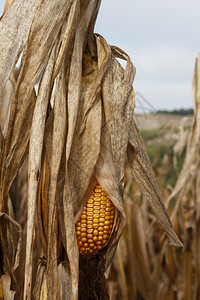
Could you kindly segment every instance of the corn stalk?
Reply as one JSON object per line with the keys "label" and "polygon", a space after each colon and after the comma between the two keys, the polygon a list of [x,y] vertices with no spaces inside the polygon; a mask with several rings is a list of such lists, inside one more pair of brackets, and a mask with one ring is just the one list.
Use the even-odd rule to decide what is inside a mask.
{"label": "corn stalk", "polygon": [[[94,27],[101,0],[61,0],[57,3],[53,0],[21,0],[13,2],[0,21],[0,98],[1,116],[0,145],[0,198],[1,224],[0,231],[2,260],[0,265],[3,288],[7,287],[7,292],[19,299],[81,299],[79,275],[85,272],[85,264],[94,273],[98,268],[100,280],[104,284],[103,276],[109,269],[120,237],[124,228],[126,219],[123,199],[125,162],[131,170],[132,175],[150,203],[158,221],[163,227],[173,245],[180,246],[181,243],[173,230],[168,216],[142,139],[133,120],[133,115],[135,104],[132,84],[135,76],[135,69],[128,55],[120,49],[109,45],[103,37],[94,33]],[[79,258],[75,226],[87,200],[96,183],[100,184],[114,205],[116,213],[114,227],[106,247],[95,256]],[[94,283],[91,298],[107,299],[107,292],[102,297],[100,288],[98,294]],[[24,194],[22,183],[27,174],[28,195]],[[118,57],[127,62],[124,70],[118,61]],[[18,280],[17,272],[21,274],[22,280]],[[21,234],[25,237],[21,246]],[[11,281],[13,291],[9,290]]]}

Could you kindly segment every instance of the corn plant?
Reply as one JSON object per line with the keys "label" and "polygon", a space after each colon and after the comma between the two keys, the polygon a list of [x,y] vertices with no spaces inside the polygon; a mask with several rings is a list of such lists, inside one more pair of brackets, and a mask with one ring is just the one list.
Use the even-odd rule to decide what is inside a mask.
{"label": "corn plant", "polygon": [[[150,203],[158,221],[164,229],[173,245],[182,245],[173,230],[168,216],[142,139],[133,119],[133,115],[135,104],[132,84],[135,76],[135,69],[128,55],[118,47],[110,46],[102,36],[94,33],[94,27],[101,0],[19,0],[7,2],[7,10],[0,21],[0,94],[1,116],[0,145],[0,221],[1,263],[0,268],[4,299],[82,299],[108,299],[105,283],[105,276],[110,268],[115,251],[126,222],[123,193],[125,172],[127,168],[131,170],[132,175]],[[93,196],[104,196],[101,212],[96,208],[96,217],[91,214],[94,202]],[[118,61],[118,58],[127,61],[124,70]],[[86,228],[80,224],[83,219],[87,225],[86,236],[81,228]],[[109,219],[99,213],[109,212]],[[91,238],[94,243],[88,243]]]}

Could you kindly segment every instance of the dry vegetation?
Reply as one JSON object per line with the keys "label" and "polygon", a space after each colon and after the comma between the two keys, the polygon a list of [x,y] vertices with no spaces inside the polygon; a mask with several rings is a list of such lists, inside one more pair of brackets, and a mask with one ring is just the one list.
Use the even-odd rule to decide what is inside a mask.
{"label": "dry vegetation", "polygon": [[[135,104],[132,84],[134,79],[135,69],[128,55],[119,48],[108,45],[103,37],[93,32],[101,0],[59,0],[19,0],[6,2],[6,12],[0,20],[0,209],[0,274],[1,278],[0,299],[74,299],[108,299],[104,274],[108,272],[116,251],[108,283],[110,299],[180,300],[199,299],[199,221],[199,138],[199,64],[197,60],[194,81],[195,109],[194,121],[188,140],[185,161],[175,186],[169,182],[165,184],[170,157],[166,152],[159,166],[160,157],[150,153],[160,185],[159,189],[143,140],[133,118],[133,113]],[[105,247],[95,255],[89,256],[80,255],[77,247],[75,225],[81,214],[86,201],[97,181],[115,206],[115,216],[112,232]],[[182,154],[187,138],[182,127],[183,138],[174,145],[173,163],[174,169],[180,168],[178,155]],[[172,227],[168,214],[170,214],[175,229],[186,247],[181,248],[181,243]],[[127,62],[124,70],[118,61],[118,57]],[[125,226],[125,217],[127,224],[118,248],[118,242]],[[160,188],[163,193],[168,211],[166,210]],[[169,239],[174,246],[168,246]]]}

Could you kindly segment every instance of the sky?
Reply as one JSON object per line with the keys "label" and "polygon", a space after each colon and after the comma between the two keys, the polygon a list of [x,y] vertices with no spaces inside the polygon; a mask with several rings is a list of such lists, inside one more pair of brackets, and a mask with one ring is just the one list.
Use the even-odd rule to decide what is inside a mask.
{"label": "sky", "polygon": [[[200,0],[102,0],[101,6],[94,31],[103,35],[109,44],[117,46],[127,52],[136,68],[136,76],[134,82],[134,87],[136,95],[136,103],[137,111],[142,110],[141,112],[147,111],[168,109],[169,110],[193,107],[192,84],[192,80],[196,56],[200,49]],[[1,13],[4,0],[0,0],[0,13]]]}
{"label": "sky", "polygon": [[136,75],[134,83],[134,87],[136,94],[136,106],[139,109],[168,109],[168,110],[193,107],[192,85],[192,81],[195,62],[195,58],[200,50],[200,0],[113,0],[102,0],[102,4],[100,10],[97,21],[95,31],[103,35],[106,39],[108,43],[118,46],[130,55],[132,61],[136,68]]}

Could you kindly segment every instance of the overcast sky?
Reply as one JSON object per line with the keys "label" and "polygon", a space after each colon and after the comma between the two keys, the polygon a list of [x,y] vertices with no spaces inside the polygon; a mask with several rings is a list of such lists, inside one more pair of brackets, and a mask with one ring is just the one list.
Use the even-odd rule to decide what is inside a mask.
{"label": "overcast sky", "polygon": [[136,93],[136,100],[138,107],[143,101],[143,97],[156,109],[168,109],[193,107],[192,88],[192,79],[196,55],[200,50],[200,0],[103,0],[96,25],[96,31],[102,34],[107,40],[111,44],[117,45],[129,54],[136,68],[136,76],[134,86]]}
{"label": "overcast sky", "polygon": [[[192,79],[196,55],[200,50],[200,0],[102,0],[102,2],[96,25],[95,31],[104,36],[109,44],[115,45],[121,48],[129,54],[136,68],[136,76],[134,84],[134,88],[136,93],[136,103],[138,107],[143,106],[148,109],[176,109],[193,107],[192,88]],[[0,0],[0,9],[2,10],[4,0]]]}

